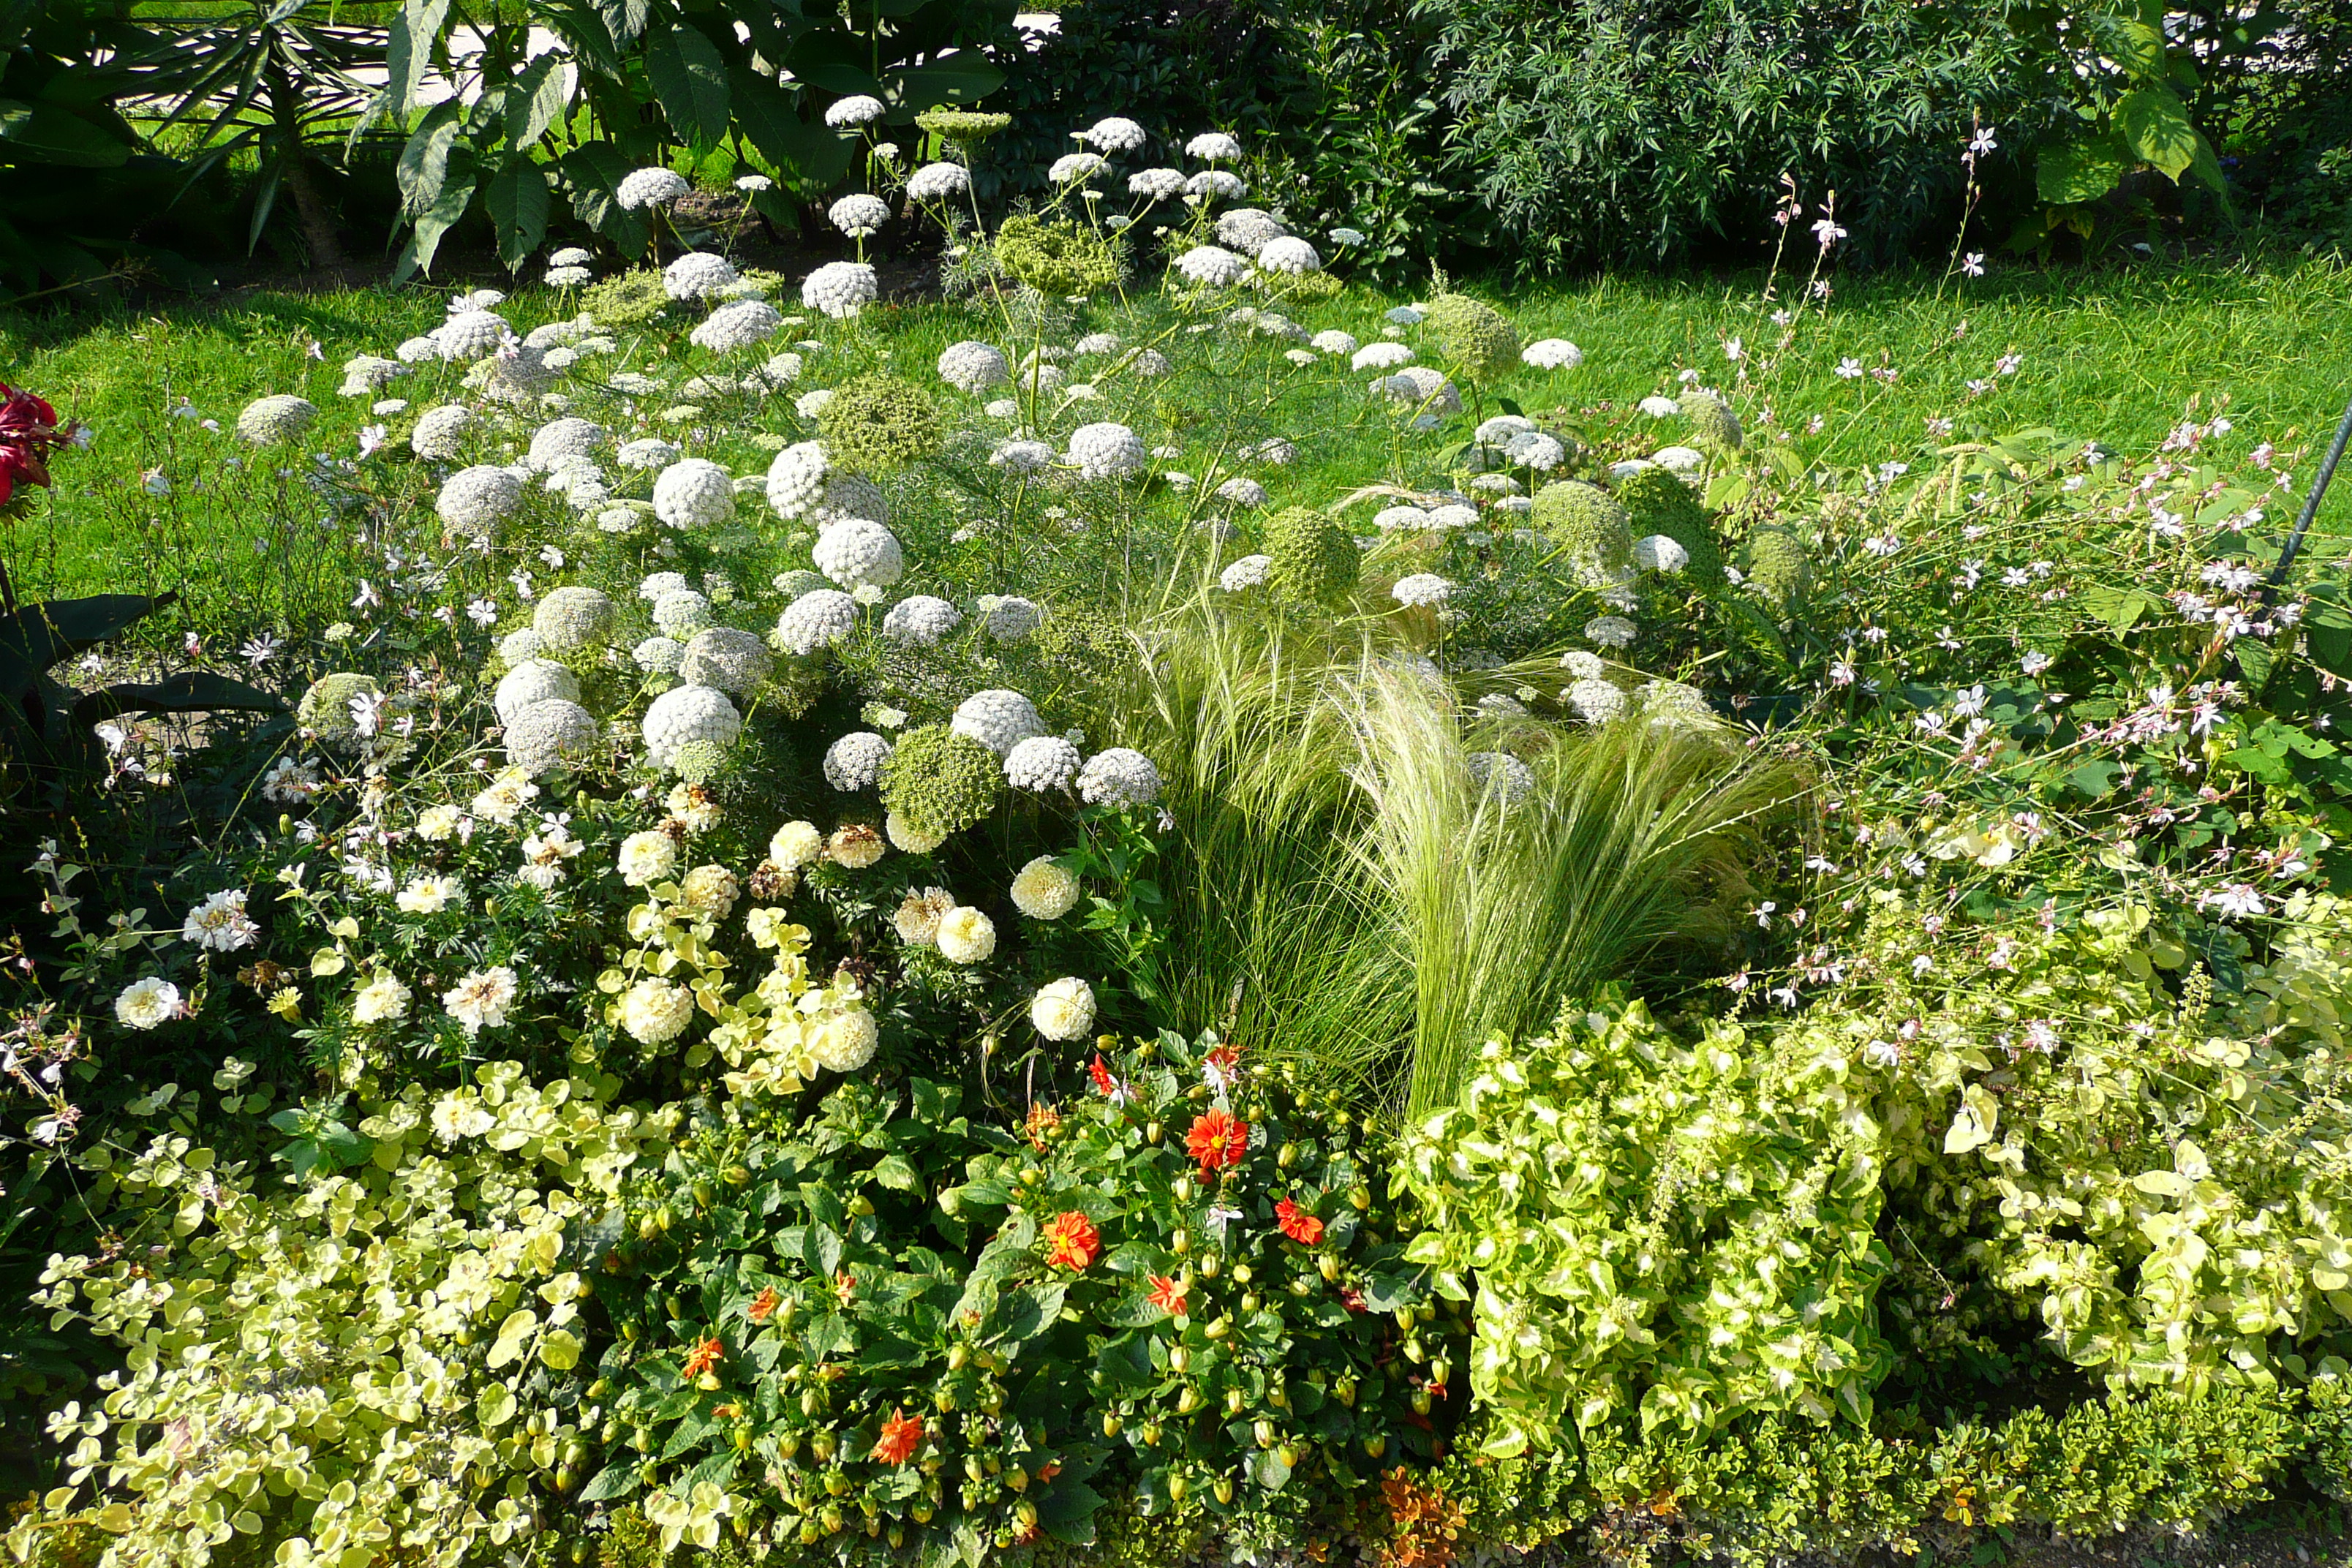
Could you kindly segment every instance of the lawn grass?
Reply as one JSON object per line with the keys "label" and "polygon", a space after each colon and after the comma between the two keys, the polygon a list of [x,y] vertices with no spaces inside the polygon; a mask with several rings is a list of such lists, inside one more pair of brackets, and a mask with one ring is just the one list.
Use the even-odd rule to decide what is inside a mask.
{"label": "lawn grass", "polygon": [[[1845,466],[1908,459],[1937,438],[1930,419],[1994,433],[2043,424],[2127,453],[2148,450],[2193,405],[2209,416],[2226,399],[2239,447],[2323,439],[2352,391],[2352,271],[2318,259],[2240,263],[2192,260],[2102,270],[2004,268],[1939,293],[1935,271],[1836,279],[1828,304],[1805,310],[1784,353],[1758,274],[1725,279],[1609,277],[1496,294],[1528,337],[1566,336],[1585,351],[1581,368],[1548,376],[1527,371],[1486,391],[1537,411],[1563,404],[1571,417],[1672,389],[1685,366],[1727,391],[1743,375],[1750,426],[1767,407],[1811,462]],[[441,288],[307,294],[259,293],[226,305],[187,304],[149,312],[0,318],[0,377],[38,391],[93,431],[92,446],[57,462],[57,489],[0,531],[0,549],[23,587],[38,594],[184,590],[193,625],[231,631],[293,601],[283,580],[293,571],[331,575],[332,563],[298,562],[251,519],[249,492],[177,487],[158,498],[141,486],[195,431],[170,411],[182,403],[226,426],[251,397],[297,391],[323,410],[313,449],[350,457],[365,406],[336,396],[341,362],[359,352],[383,353],[441,319]],[[1280,416],[1301,440],[1302,464],[1280,477],[1276,501],[1328,502],[1370,480],[1432,478],[1393,472],[1386,427],[1349,391],[1281,400]],[[923,379],[943,343],[990,331],[953,307],[920,305],[879,313],[889,361]],[[1298,317],[1370,339],[1391,299],[1359,290]],[[505,309],[520,327],[566,312],[552,293],[522,288]],[[1837,374],[1845,359],[1895,377]],[[1805,278],[1783,276],[1781,296],[1803,296]],[[2327,510],[2352,517],[2352,488]]]}

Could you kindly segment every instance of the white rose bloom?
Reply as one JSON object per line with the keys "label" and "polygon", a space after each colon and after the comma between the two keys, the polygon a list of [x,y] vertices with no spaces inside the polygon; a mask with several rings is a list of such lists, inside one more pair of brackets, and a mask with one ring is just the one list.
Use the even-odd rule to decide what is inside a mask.
{"label": "white rose bloom", "polygon": [[641,721],[641,731],[650,757],[658,765],[667,766],[682,747],[701,742],[723,748],[732,745],[741,731],[741,717],[725,693],[714,688],[682,685],[654,698]]}
{"label": "white rose bloom", "polygon": [[146,976],[126,987],[116,998],[115,1012],[118,1021],[128,1027],[142,1031],[151,1030],[178,1016],[182,1008],[182,994],[174,984],[157,976]]}
{"label": "white rose bloom", "polygon": [[802,286],[803,305],[837,320],[856,316],[864,307],[878,299],[878,281],[873,267],[863,263],[840,261],[824,264],[810,274]]}
{"label": "white rose bloom", "polygon": [[1578,367],[1582,363],[1583,353],[1573,342],[1563,339],[1547,338],[1528,344],[1521,352],[1522,362],[1531,367],[1546,371]]}
{"label": "white rose bloom", "polygon": [[1079,469],[1081,479],[1096,480],[1125,479],[1142,472],[1147,465],[1148,452],[1143,441],[1127,426],[1114,422],[1101,422],[1079,426],[1070,437],[1068,460]]}
{"label": "white rose bloom", "polygon": [[854,589],[867,584],[887,588],[904,575],[903,553],[897,537],[884,525],[860,518],[849,518],[830,523],[822,530],[813,551],[814,564],[825,577],[843,587]]}
{"label": "white rose bloom", "polygon": [[1080,796],[1088,804],[1120,805],[1146,805],[1157,800],[1161,789],[1161,779],[1155,765],[1143,753],[1128,748],[1111,748],[1088,760],[1076,780]]}
{"label": "white rose bloom", "polygon": [[1082,978],[1066,977],[1051,983],[1037,992],[1031,1005],[1032,1026],[1047,1040],[1068,1043],[1084,1037],[1091,1028],[1097,1010],[1092,988]]}
{"label": "white rose bloom", "polygon": [[985,962],[995,951],[996,931],[992,922],[984,912],[968,906],[954,906],[940,919],[934,941],[941,955],[958,965],[969,965]]}
{"label": "white rose bloom", "polygon": [[1003,353],[991,344],[975,341],[964,341],[950,345],[939,355],[938,373],[945,382],[968,395],[977,395],[1006,382],[1010,377],[1010,368]]}
{"label": "white rose bloom", "polygon": [[837,792],[851,793],[875,786],[878,781],[880,769],[893,751],[889,742],[877,732],[855,731],[838,738],[826,749],[821,768],[828,784]]}
{"label": "white rose bloom", "polygon": [[734,477],[722,466],[704,458],[684,458],[662,469],[653,488],[652,501],[656,515],[667,525],[683,531],[706,529],[732,520],[737,510]]}
{"label": "white rose bloom", "polygon": [[624,177],[615,190],[615,200],[625,210],[638,211],[649,208],[666,208],[688,194],[692,187],[684,177],[667,168],[645,168],[635,171]]}
{"label": "white rose bloom", "polygon": [[934,646],[956,630],[962,621],[962,614],[951,602],[931,595],[913,595],[894,605],[884,617],[881,628],[883,635],[898,642],[918,646]]}
{"label": "white rose bloom", "polygon": [[1004,689],[992,689],[975,693],[958,706],[950,725],[952,731],[988,746],[1000,759],[1006,758],[1020,742],[1045,733],[1045,726],[1034,705],[1023,693]]}
{"label": "white rose bloom", "polygon": [[1076,747],[1060,736],[1034,735],[1017,742],[1004,756],[1005,778],[1013,787],[1040,794],[1069,788],[1083,761]]}
{"label": "white rose bloom", "polygon": [[879,197],[865,193],[854,193],[836,201],[828,210],[828,219],[845,237],[861,238],[876,233],[889,220],[891,214],[887,204]]}
{"label": "white rose bloom", "polygon": [[1026,863],[1013,878],[1010,893],[1019,911],[1028,918],[1049,921],[1060,919],[1076,906],[1082,891],[1077,878],[1050,857],[1039,857]]}
{"label": "white rose bloom", "polygon": [[790,653],[803,656],[844,639],[856,630],[859,613],[857,602],[849,595],[831,588],[804,594],[789,605],[778,618],[777,639]]}

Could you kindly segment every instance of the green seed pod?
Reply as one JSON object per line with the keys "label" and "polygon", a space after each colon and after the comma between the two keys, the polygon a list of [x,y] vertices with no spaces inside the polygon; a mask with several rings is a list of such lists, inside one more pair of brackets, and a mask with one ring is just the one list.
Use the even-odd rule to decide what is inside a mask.
{"label": "green seed pod", "polygon": [[1738,451],[1743,444],[1742,427],[1735,412],[1722,399],[1695,387],[1682,394],[1677,400],[1691,426],[1689,433],[1693,443],[1703,447],[1725,451]]}
{"label": "green seed pod", "polygon": [[1521,345],[1517,331],[1507,319],[1493,308],[1462,294],[1442,293],[1427,306],[1424,320],[1450,365],[1475,378],[1491,379],[1507,374],[1517,367]]}
{"label": "green seed pod", "polygon": [[1713,519],[1691,487],[1667,469],[1651,466],[1616,484],[1614,494],[1629,515],[1631,534],[1636,539],[1663,534],[1681,545],[1689,558],[1683,574],[1697,585],[1710,584],[1723,578],[1723,553]]}
{"label": "green seed pod", "polygon": [[1633,535],[1628,510],[1607,491],[1584,481],[1566,480],[1547,485],[1536,493],[1529,516],[1534,527],[1558,543],[1568,565],[1589,587],[1605,587],[1617,583],[1631,567]]}
{"label": "green seed pod", "polygon": [[1357,584],[1360,560],[1351,537],[1335,521],[1313,509],[1291,506],[1276,512],[1263,524],[1265,549],[1271,558],[1266,583],[1275,599],[1296,605],[1332,603],[1345,597]]}
{"label": "green seed pod", "polygon": [[1757,529],[1748,542],[1747,579],[1785,615],[1804,595],[1811,585],[1810,554],[1802,540],[1790,530],[1774,525]]}

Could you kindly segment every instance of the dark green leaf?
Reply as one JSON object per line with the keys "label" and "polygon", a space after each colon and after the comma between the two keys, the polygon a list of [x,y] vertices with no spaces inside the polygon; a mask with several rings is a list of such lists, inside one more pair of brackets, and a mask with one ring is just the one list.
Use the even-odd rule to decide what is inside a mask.
{"label": "dark green leaf", "polygon": [[283,703],[273,695],[209,670],[176,673],[154,683],[112,685],[82,697],[73,707],[74,722],[84,727],[122,713],[133,711],[165,712],[225,710],[271,712],[283,710]]}
{"label": "dark green leaf", "polygon": [[519,152],[530,148],[562,117],[569,100],[569,74],[557,56],[546,53],[531,60],[511,84],[505,103],[506,135],[509,147]]}
{"label": "dark green leaf", "polygon": [[483,187],[485,205],[494,225],[499,256],[510,272],[517,271],[545,237],[550,212],[550,195],[542,168],[527,159],[518,158],[499,171]]}
{"label": "dark green leaf", "polygon": [[730,92],[727,65],[715,46],[700,32],[682,22],[656,34],[648,40],[646,57],[648,76],[663,110],[678,139],[698,148],[715,146],[726,137],[730,127]]}
{"label": "dark green leaf", "polygon": [[2112,137],[2101,136],[2081,142],[2041,148],[2036,159],[2036,189],[2042,202],[2061,205],[2095,201],[2107,195],[2129,169],[2132,160]]}

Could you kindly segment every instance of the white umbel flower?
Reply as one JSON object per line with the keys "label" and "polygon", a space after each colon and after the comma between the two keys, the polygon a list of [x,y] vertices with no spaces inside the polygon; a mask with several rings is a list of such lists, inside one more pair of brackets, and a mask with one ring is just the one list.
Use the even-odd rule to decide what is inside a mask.
{"label": "white umbel flower", "polygon": [[803,283],[801,295],[803,305],[836,320],[856,317],[863,308],[878,298],[878,281],[873,267],[859,262],[839,261],[821,265]]}
{"label": "white umbel flower", "polygon": [[688,684],[710,686],[747,700],[769,676],[773,658],[761,637],[734,626],[706,626],[683,642],[676,672]]}
{"label": "white umbel flower", "polygon": [[1082,1039],[1092,1027],[1097,1011],[1093,991],[1085,979],[1066,977],[1048,984],[1035,994],[1030,1009],[1032,1025],[1046,1040],[1063,1043]]}
{"label": "white umbel flower", "polygon": [[730,521],[736,513],[736,492],[733,476],[722,466],[704,458],[684,458],[663,469],[653,487],[652,502],[656,516],[667,526],[683,531],[702,530]]}
{"label": "white umbel flower", "polygon": [[1267,244],[1286,235],[1287,229],[1269,213],[1256,208],[1236,208],[1221,215],[1217,221],[1215,233],[1222,244],[1256,258]]}
{"label": "white umbel flower", "polygon": [[248,404],[239,415],[236,427],[238,438],[256,446],[278,444],[297,439],[307,430],[318,413],[314,405],[303,398],[287,394],[262,397]]}
{"label": "white umbel flower", "polygon": [[474,419],[471,410],[461,405],[451,404],[436,406],[420,416],[410,437],[411,449],[421,458],[443,461],[455,459],[464,452],[464,434]]}
{"label": "white umbel flower", "polygon": [[459,470],[443,482],[436,500],[436,513],[455,531],[471,538],[485,539],[492,535],[499,523],[515,510],[523,494],[522,479],[511,468],[478,464]]}
{"label": "white umbel flower", "polygon": [[951,602],[936,596],[918,595],[900,601],[885,615],[881,628],[883,635],[903,644],[926,647],[934,646],[954,632],[962,621],[962,614]]}
{"label": "white umbel flower", "polygon": [[654,698],[641,721],[641,732],[650,756],[656,765],[668,766],[682,748],[700,742],[722,748],[732,746],[741,731],[741,717],[725,692],[710,687],[682,685]]}
{"label": "white umbel flower", "polygon": [[1401,579],[1392,586],[1391,595],[1400,605],[1409,607],[1439,607],[1450,600],[1454,584],[1436,574],[1420,573]]}
{"label": "white umbel flower", "polygon": [[1678,416],[1683,413],[1680,405],[1673,398],[1654,395],[1642,399],[1638,405],[1640,412],[1653,418],[1670,418]]}
{"label": "white umbel flower", "polygon": [[1398,505],[1382,509],[1372,517],[1373,527],[1381,532],[1417,532],[1432,529],[1434,525],[1429,511],[1417,506]]}
{"label": "white umbel flower", "polygon": [[866,585],[887,587],[898,582],[904,574],[903,552],[895,535],[884,525],[861,518],[846,518],[824,527],[812,552],[814,565],[831,581],[849,590]]}
{"label": "white umbel flower", "polygon": [[1186,145],[1187,155],[1205,163],[1227,163],[1239,161],[1243,155],[1243,150],[1237,139],[1229,133],[1219,132],[1210,132],[1195,135]]}
{"label": "white umbel flower", "polygon": [[1135,151],[1146,144],[1148,134],[1143,127],[1134,120],[1123,117],[1105,117],[1077,135],[1088,145],[1103,153],[1113,154]]}
{"label": "white umbel flower", "polygon": [[1679,574],[1689,564],[1689,557],[1686,547],[1669,536],[1658,534],[1644,537],[1634,542],[1632,553],[1633,563],[1640,570],[1670,574]]}
{"label": "white umbel flower", "polygon": [[1638,629],[1633,622],[1618,616],[1602,616],[1588,623],[1582,630],[1586,638],[1604,647],[1622,648],[1631,644],[1638,634]]}
{"label": "white umbel flower", "polygon": [[1055,160],[1048,169],[1049,179],[1057,185],[1070,185],[1085,181],[1105,167],[1108,161],[1095,153],[1081,152],[1066,154]]}
{"label": "white umbel flower", "polygon": [[343,368],[343,380],[338,395],[348,397],[368,396],[394,380],[411,372],[399,360],[362,353],[347,361]]}
{"label": "white umbel flower", "polygon": [[1005,755],[1003,765],[1007,783],[1015,788],[1041,794],[1070,788],[1083,761],[1076,747],[1062,736],[1034,735],[1016,742]]}
{"label": "white umbel flower", "polygon": [[1272,564],[1271,555],[1253,554],[1239,558],[1227,565],[1221,573],[1219,579],[1220,587],[1226,593],[1238,593],[1264,585]]}
{"label": "white umbel flower", "polygon": [[523,710],[541,701],[558,700],[577,702],[581,694],[577,679],[570,669],[551,661],[534,660],[519,665],[501,678],[493,691],[493,708],[502,723],[509,723]]}
{"label": "white umbel flower", "polygon": [[724,303],[688,333],[690,343],[719,355],[736,353],[768,341],[781,330],[782,318],[773,306],[763,300],[749,299]]}
{"label": "white umbel flower", "polygon": [[414,364],[437,360],[441,357],[438,341],[429,333],[404,340],[394,350],[394,356],[404,363]]}
{"label": "white umbel flower", "polygon": [[678,460],[683,450],[674,444],[657,437],[640,437],[623,444],[615,453],[616,461],[624,468],[638,471],[657,471]]}
{"label": "white umbel flower", "polygon": [[1220,484],[1214,492],[1219,498],[1237,506],[1253,510],[1264,507],[1267,503],[1268,495],[1264,486],[1253,479],[1237,476]]}
{"label": "white umbel flower", "polygon": [[1045,733],[1045,728],[1033,703],[1023,693],[1004,689],[991,689],[976,693],[959,705],[950,724],[952,731],[988,746],[1000,759],[1005,758],[1020,742]]}
{"label": "white umbel flower", "polygon": [[1266,271],[1293,276],[1301,276],[1320,271],[1323,264],[1320,256],[1310,243],[1302,238],[1286,236],[1268,240],[1258,252],[1256,258],[1260,267]]}
{"label": "white umbel flower", "polygon": [[605,434],[602,427],[592,421],[575,416],[563,416],[549,422],[535,431],[528,450],[526,466],[543,472],[551,468],[564,458],[591,458],[604,445]]}
{"label": "white umbel flower", "polygon": [[1360,346],[1357,339],[1345,331],[1335,330],[1327,330],[1314,334],[1309,341],[1309,346],[1322,353],[1334,356],[1354,354]]}
{"label": "white umbel flower", "polygon": [[1221,247],[1204,245],[1192,247],[1177,259],[1176,268],[1189,280],[1197,285],[1213,288],[1227,288],[1238,283],[1248,274],[1248,262],[1244,258]]}
{"label": "white umbel flower", "polygon": [[904,853],[915,855],[928,855],[944,842],[949,835],[914,824],[897,810],[886,814],[885,831],[890,843]]}
{"label": "white umbel flower", "polygon": [[656,626],[667,635],[684,640],[707,627],[710,622],[710,605],[708,597],[695,590],[680,587],[665,592],[654,600],[651,608],[651,617]]}
{"label": "white umbel flower", "polygon": [[569,584],[551,590],[533,611],[533,629],[547,648],[568,649],[600,644],[610,634],[616,614],[611,599],[598,589]]}
{"label": "white umbel flower", "polygon": [[1155,201],[1166,201],[1181,198],[1187,190],[1187,179],[1182,171],[1170,168],[1154,168],[1141,171],[1129,176],[1129,194]]}
{"label": "white umbel flower", "polygon": [[1592,677],[1575,679],[1562,693],[1563,701],[1577,717],[1589,723],[1605,723],[1620,716],[1627,707],[1627,697],[1618,687],[1601,679]]}
{"label": "white umbel flower", "polygon": [[653,208],[667,208],[688,194],[692,187],[686,179],[672,170],[658,167],[639,169],[624,177],[615,190],[615,200],[625,210],[638,211]]}
{"label": "white umbel flower", "polygon": [[781,518],[797,521],[824,499],[828,463],[820,443],[810,441],[789,446],[778,452],[771,464],[764,482],[769,503]]}
{"label": "white umbel flower", "polygon": [[1003,384],[1010,378],[1010,367],[1003,353],[991,344],[974,340],[950,344],[939,357],[938,373],[949,384],[969,395],[977,395]]}
{"label": "white umbel flower", "polygon": [[681,668],[684,653],[684,643],[671,637],[656,635],[640,640],[631,650],[631,659],[642,670],[652,674],[675,675]]}
{"label": "white umbel flower", "polygon": [[1043,621],[1043,608],[1031,599],[1016,595],[1004,595],[992,602],[982,601],[983,625],[990,637],[1002,642],[1017,642],[1032,635]]}
{"label": "white umbel flower", "polygon": [[1246,194],[1246,183],[1239,176],[1226,170],[1212,169],[1194,174],[1187,179],[1187,195],[1203,200],[1215,199],[1235,200]]}
{"label": "white umbel flower", "polygon": [[823,589],[801,595],[782,611],[777,625],[777,640],[788,652],[803,656],[839,641],[855,632],[858,618],[858,605],[850,595],[833,589]]}
{"label": "white umbel flower", "polygon": [[1100,422],[1079,426],[1070,437],[1068,460],[1076,467],[1082,479],[1092,480],[1119,479],[1143,472],[1148,461],[1148,450],[1140,437],[1127,426],[1114,422]]}
{"label": "white umbel flower", "polygon": [[885,524],[890,521],[891,508],[882,489],[871,481],[853,474],[831,470],[826,477],[823,499],[810,514],[810,519],[821,527],[846,519],[856,518]]}
{"label": "white umbel flower", "polygon": [[532,703],[517,713],[506,725],[504,738],[509,764],[534,775],[585,756],[601,739],[604,731],[592,714],[576,701],[558,699]]}
{"label": "white umbel flower", "polygon": [[851,793],[872,787],[878,782],[880,769],[893,751],[889,742],[877,732],[855,731],[836,739],[827,749],[823,758],[822,770],[826,782],[838,792]]}
{"label": "white umbel flower", "polygon": [[969,192],[971,185],[969,171],[961,164],[940,162],[925,164],[909,176],[906,192],[911,200],[921,202],[940,202],[961,196]]}
{"label": "white umbel flower", "polygon": [[824,117],[827,126],[836,129],[851,128],[872,123],[883,118],[887,111],[885,105],[878,100],[869,95],[859,94],[844,97],[826,108]]}
{"label": "white umbel flower", "polygon": [[1473,784],[1483,794],[1490,791],[1497,795],[1506,806],[1517,805],[1533,793],[1537,781],[1532,768],[1525,762],[1507,753],[1496,752],[1471,752],[1466,760]]}
{"label": "white umbel flower", "polygon": [[828,210],[828,219],[845,237],[855,238],[866,237],[878,231],[889,219],[891,214],[887,204],[877,196],[866,193],[855,193],[838,199]]}
{"label": "white umbel flower", "polygon": [[1367,344],[1354,352],[1350,362],[1353,369],[1360,371],[1367,369],[1387,369],[1408,363],[1414,358],[1413,350],[1402,343],[1384,340]]}
{"label": "white umbel flower", "polygon": [[1080,795],[1087,803],[1117,805],[1148,805],[1159,797],[1162,781],[1156,767],[1145,754],[1129,748],[1111,748],[1088,760],[1078,775],[1077,785]]}
{"label": "white umbel flower", "polygon": [[504,635],[498,644],[498,657],[509,668],[538,658],[548,648],[546,639],[533,627],[521,627]]}
{"label": "white umbel flower", "polygon": [[473,310],[452,315],[431,334],[441,358],[446,362],[459,363],[479,360],[499,350],[510,334],[510,328],[502,318],[488,310]]}
{"label": "white umbel flower", "polygon": [[1077,903],[1081,890],[1078,879],[1051,857],[1039,857],[1026,863],[1013,878],[1010,891],[1017,910],[1027,918],[1050,921],[1067,914]]}
{"label": "white umbel flower", "polygon": [[1696,449],[1686,446],[1675,445],[1663,447],[1652,455],[1652,462],[1679,476],[1688,476],[1700,473],[1705,466],[1706,457]]}
{"label": "white umbel flower", "polygon": [[1057,455],[1051,444],[1032,440],[1010,440],[1000,444],[992,452],[989,459],[992,466],[999,467],[1011,473],[1021,474],[1039,472],[1052,466]]}
{"label": "white umbel flower", "polygon": [[1539,431],[1525,431],[1515,435],[1502,444],[1502,454],[1506,461],[1515,466],[1541,472],[1553,470],[1566,463],[1568,455],[1564,444],[1552,435]]}
{"label": "white umbel flower", "polygon": [[1556,338],[1546,338],[1528,344],[1521,351],[1521,360],[1530,367],[1546,371],[1578,367],[1583,361],[1583,353],[1572,342]]}
{"label": "white umbel flower", "polygon": [[663,270],[664,289],[672,300],[697,300],[711,298],[740,280],[740,273],[726,258],[713,253],[689,251],[675,258]]}

